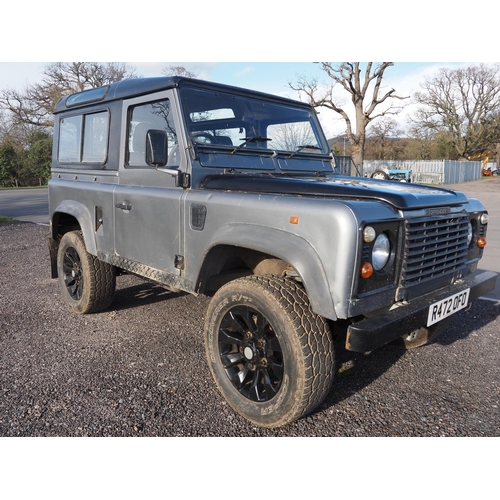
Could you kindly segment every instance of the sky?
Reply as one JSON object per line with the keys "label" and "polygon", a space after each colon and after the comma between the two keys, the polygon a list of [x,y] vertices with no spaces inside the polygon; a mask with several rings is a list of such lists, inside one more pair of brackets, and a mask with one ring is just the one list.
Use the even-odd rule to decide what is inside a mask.
{"label": "sky", "polygon": [[[88,0],[83,8],[70,11],[62,0],[47,0],[32,5],[23,17],[22,30],[17,22],[5,22],[0,31],[0,91],[7,88],[21,89],[39,80],[48,61],[123,61],[133,65],[141,76],[159,76],[164,68],[170,65],[181,65],[203,79],[295,98],[299,95],[288,85],[300,76],[318,76],[319,82],[331,82],[313,61],[328,61],[334,59],[353,61],[373,61],[390,59],[397,62],[384,75],[385,91],[393,87],[399,95],[410,95],[419,90],[426,77],[435,74],[439,68],[473,64],[459,61],[493,62],[497,56],[496,30],[479,29],[472,23],[468,24],[461,9],[452,9],[433,0],[421,0],[417,8],[404,9],[394,0],[362,3],[354,10],[350,4],[307,1],[307,5],[253,0],[252,5],[236,5],[228,0],[192,4],[180,2],[144,4],[141,9],[114,8],[112,4]],[[335,113],[322,109],[320,119],[328,137],[345,134],[345,124]],[[11,2],[3,6],[2,19],[17,19],[19,6]],[[398,118],[398,125],[403,128],[414,107],[408,106]],[[486,0],[475,0],[478,8]],[[174,62],[149,62],[166,59]]]}
{"label": "sky", "polygon": [[[299,77],[317,78],[320,83],[329,84],[331,80],[316,62],[191,62],[126,62],[131,66],[136,68],[138,75],[146,77],[162,75],[162,71],[169,66],[183,66],[201,79],[257,90],[300,100],[299,94],[290,87],[289,83],[296,83]],[[474,64],[461,62],[395,62],[393,66],[386,69],[381,92],[394,88],[397,94],[411,97],[419,88],[426,78],[436,74],[443,67],[454,68]],[[43,76],[43,70],[50,62],[0,62],[0,91],[8,88],[22,90],[27,86],[40,81]],[[345,133],[345,124],[338,114],[322,108],[319,115],[327,137],[331,138]],[[415,109],[409,98],[406,108],[395,118],[399,127],[404,130],[408,122],[408,117]],[[339,90],[339,97],[346,102],[346,109],[350,109],[347,92]]]}

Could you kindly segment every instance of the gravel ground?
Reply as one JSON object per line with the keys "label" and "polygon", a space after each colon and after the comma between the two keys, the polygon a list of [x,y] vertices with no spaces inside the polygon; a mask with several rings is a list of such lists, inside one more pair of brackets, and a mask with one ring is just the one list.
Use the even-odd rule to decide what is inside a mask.
{"label": "gravel ground", "polygon": [[47,227],[26,223],[0,223],[0,436],[500,436],[500,371],[499,304],[478,299],[469,312],[458,312],[446,332],[433,344],[405,353],[390,345],[366,355],[337,351],[339,374],[326,401],[312,414],[286,427],[270,430],[255,427],[234,413],[226,404],[213,383],[205,359],[202,330],[208,298],[172,293],[131,276],[119,277],[114,304],[107,312],[79,317],[67,312],[59,294],[57,280],[50,280],[48,252],[45,241]]}

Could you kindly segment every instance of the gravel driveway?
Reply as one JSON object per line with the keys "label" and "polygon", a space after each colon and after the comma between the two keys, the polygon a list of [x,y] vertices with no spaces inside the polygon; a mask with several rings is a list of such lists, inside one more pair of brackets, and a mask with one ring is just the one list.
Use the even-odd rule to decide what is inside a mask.
{"label": "gravel driveway", "polygon": [[119,278],[114,305],[104,313],[79,317],[68,313],[60,297],[57,281],[49,279],[49,262],[46,244],[47,227],[26,223],[7,223],[0,226],[0,436],[500,436],[500,327],[500,305],[490,301],[478,300],[468,313],[458,312],[445,334],[432,345],[405,353],[389,345],[367,355],[338,351],[339,373],[325,402],[311,415],[283,428],[272,430],[257,428],[237,415],[227,406],[215,387],[206,365],[202,334],[203,320],[208,298],[172,293],[131,276]]}

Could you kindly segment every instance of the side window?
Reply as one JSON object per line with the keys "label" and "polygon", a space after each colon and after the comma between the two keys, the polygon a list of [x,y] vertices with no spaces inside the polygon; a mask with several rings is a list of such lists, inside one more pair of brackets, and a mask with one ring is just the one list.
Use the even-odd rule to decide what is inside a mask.
{"label": "side window", "polygon": [[61,162],[79,162],[81,157],[81,135],[83,115],[69,117],[61,119],[59,131],[59,143],[58,160]]}
{"label": "side window", "polygon": [[143,167],[147,166],[146,159],[146,135],[149,130],[158,130],[166,133],[168,142],[168,161],[167,166],[172,167],[178,167],[180,159],[177,135],[174,124],[169,99],[157,101],[132,107],[129,111],[128,126],[128,135],[127,156],[126,165],[132,167]]}
{"label": "side window", "polygon": [[75,163],[102,164],[106,163],[109,127],[109,111],[79,115],[62,118],[60,122],[59,133],[59,138],[58,161],[64,163]]}
{"label": "side window", "polygon": [[108,112],[98,113],[85,116],[85,120],[84,135],[82,161],[92,163],[104,163],[106,159],[108,132]]}

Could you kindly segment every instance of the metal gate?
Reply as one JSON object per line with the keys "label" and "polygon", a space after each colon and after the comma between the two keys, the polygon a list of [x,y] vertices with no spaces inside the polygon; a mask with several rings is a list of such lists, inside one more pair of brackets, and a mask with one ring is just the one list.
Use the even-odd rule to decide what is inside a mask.
{"label": "metal gate", "polygon": [[351,176],[351,169],[353,166],[357,176],[361,176],[361,173],[356,166],[353,161],[351,156],[339,156],[335,155],[336,173],[342,175]]}

